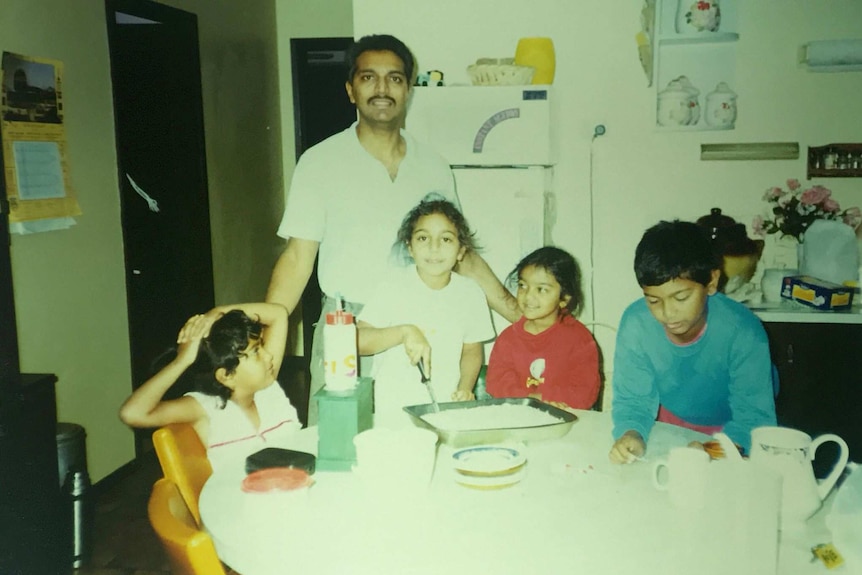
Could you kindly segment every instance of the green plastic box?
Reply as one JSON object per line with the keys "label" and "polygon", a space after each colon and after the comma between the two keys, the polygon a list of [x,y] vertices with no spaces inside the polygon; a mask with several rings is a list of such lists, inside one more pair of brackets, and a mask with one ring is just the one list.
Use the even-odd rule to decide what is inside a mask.
{"label": "green plastic box", "polygon": [[316,469],[326,471],[349,471],[356,462],[356,452],[353,439],[357,434],[372,427],[373,419],[373,379],[360,377],[358,381],[357,387],[349,391],[331,391],[324,387],[313,396],[318,403],[318,451]]}

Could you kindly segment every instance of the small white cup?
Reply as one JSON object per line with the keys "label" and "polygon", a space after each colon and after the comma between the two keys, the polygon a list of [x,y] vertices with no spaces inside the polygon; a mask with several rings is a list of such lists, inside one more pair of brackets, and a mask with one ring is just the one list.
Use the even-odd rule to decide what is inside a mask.
{"label": "small white cup", "polygon": [[675,507],[688,510],[698,510],[704,507],[710,458],[706,452],[698,449],[685,447],[678,447],[670,450],[667,460],[658,461],[654,466],[652,478],[654,486],[658,489],[668,491],[671,502]]}

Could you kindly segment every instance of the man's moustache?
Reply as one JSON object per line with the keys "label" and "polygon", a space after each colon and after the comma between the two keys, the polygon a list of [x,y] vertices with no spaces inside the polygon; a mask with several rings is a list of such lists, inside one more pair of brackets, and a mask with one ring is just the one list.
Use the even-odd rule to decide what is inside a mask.
{"label": "man's moustache", "polygon": [[369,104],[373,103],[378,100],[382,100],[395,104],[395,103],[394,99],[387,97],[374,97],[369,99]]}

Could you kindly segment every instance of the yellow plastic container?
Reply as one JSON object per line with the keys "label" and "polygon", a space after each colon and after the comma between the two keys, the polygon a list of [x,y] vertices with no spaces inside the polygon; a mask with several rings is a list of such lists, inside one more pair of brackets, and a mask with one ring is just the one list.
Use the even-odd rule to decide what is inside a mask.
{"label": "yellow plastic container", "polygon": [[532,79],[532,84],[552,84],[555,73],[555,55],[554,46],[550,37],[528,37],[519,39],[515,54],[515,64],[522,66],[531,66],[536,69]]}

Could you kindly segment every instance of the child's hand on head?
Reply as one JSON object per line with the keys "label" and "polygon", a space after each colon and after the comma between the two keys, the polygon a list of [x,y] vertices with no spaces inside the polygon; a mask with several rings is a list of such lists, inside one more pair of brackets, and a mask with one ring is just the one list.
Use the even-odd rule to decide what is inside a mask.
{"label": "child's hand on head", "polygon": [[208,335],[215,318],[205,315],[199,314],[189,318],[180,331],[177,340],[178,345],[177,352],[177,360],[187,365],[191,365],[196,360],[201,340]]}
{"label": "child's hand on head", "polygon": [[416,365],[421,360],[423,360],[426,375],[430,378],[431,354],[431,348],[427,340],[421,330],[414,325],[404,325],[402,332],[402,341],[406,353],[412,365]]}
{"label": "child's hand on head", "polygon": [[646,447],[645,443],[641,435],[637,431],[629,430],[622,435],[614,444],[609,454],[610,460],[614,463],[627,464],[639,459],[644,455]]}
{"label": "child's hand on head", "polygon": [[199,340],[209,335],[209,332],[216,319],[221,315],[215,317],[209,314],[197,314],[189,318],[181,329],[176,342],[180,344],[195,340]]}

